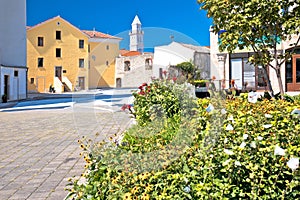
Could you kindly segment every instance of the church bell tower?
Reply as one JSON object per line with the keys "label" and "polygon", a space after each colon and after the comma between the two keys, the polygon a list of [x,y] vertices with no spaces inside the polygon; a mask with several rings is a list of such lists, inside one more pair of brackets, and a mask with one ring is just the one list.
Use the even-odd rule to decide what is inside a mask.
{"label": "church bell tower", "polygon": [[132,27],[132,28],[129,34],[130,36],[130,51],[137,51],[141,53],[143,53],[144,48],[143,39],[144,32],[142,31],[141,26],[142,25],[137,15],[136,15],[131,25]]}

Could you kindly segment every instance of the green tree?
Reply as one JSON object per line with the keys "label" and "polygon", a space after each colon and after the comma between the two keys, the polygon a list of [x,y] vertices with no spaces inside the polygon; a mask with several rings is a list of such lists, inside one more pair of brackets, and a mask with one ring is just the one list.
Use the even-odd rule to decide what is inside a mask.
{"label": "green tree", "polygon": [[[214,33],[219,33],[220,31],[224,31],[220,36],[219,47],[220,51],[227,51],[231,53],[238,49],[248,49],[253,51],[254,55],[249,58],[249,62],[255,65],[260,65],[264,67],[264,69],[269,66],[275,70],[281,94],[284,95],[282,80],[280,70],[286,60],[290,58],[293,51],[289,52],[282,52],[278,45],[283,41],[289,40],[294,35],[299,35],[300,17],[300,13],[299,0],[198,0],[200,8],[207,11],[207,15],[213,19],[213,24],[212,29]],[[297,41],[290,47],[294,49],[299,43],[300,37],[298,36]],[[271,92],[273,96],[273,90],[269,81],[268,81]]]}
{"label": "green tree", "polygon": [[176,65],[176,67],[182,71],[186,76],[187,80],[189,78],[189,74],[191,76],[193,75],[195,70],[195,65],[194,67],[193,63],[189,62],[183,62]]}

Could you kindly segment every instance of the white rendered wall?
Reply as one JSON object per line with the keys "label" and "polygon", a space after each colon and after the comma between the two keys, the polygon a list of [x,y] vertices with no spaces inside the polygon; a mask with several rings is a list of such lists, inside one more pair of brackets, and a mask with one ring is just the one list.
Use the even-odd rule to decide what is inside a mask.
{"label": "white rendered wall", "polygon": [[0,61],[2,65],[9,66],[26,66],[26,0],[1,0],[0,3]]}
{"label": "white rendered wall", "polygon": [[154,50],[153,71],[153,76],[157,78],[159,77],[159,69],[162,68],[163,70],[167,70],[167,68],[171,65],[176,65],[180,63],[185,62],[193,61],[194,57],[194,51],[177,44],[178,43],[171,43],[170,45],[164,46],[155,47]]}
{"label": "white rendered wall", "polygon": [[229,87],[228,81],[229,79],[229,56],[226,52],[222,53],[220,53],[218,43],[218,35],[213,33],[210,29],[210,43],[211,61],[210,59],[211,67],[211,77],[215,76],[216,80],[223,80],[223,79],[227,80],[226,83],[226,87]]}
{"label": "white rendered wall", "polygon": [[[8,86],[9,84],[8,93],[9,101],[14,100],[24,99],[27,97],[26,90],[26,81],[27,83],[26,77],[27,69],[25,68],[20,68],[2,67],[1,65],[0,69],[1,79],[1,83],[0,83],[2,87],[1,93],[1,97],[4,93],[4,89],[3,91],[4,83],[4,75],[8,75],[9,77]],[[18,75],[16,78],[14,75],[14,71],[18,71]]]}
{"label": "white rendered wall", "polygon": [[[9,100],[14,100],[25,99],[27,95],[27,82],[26,53],[26,0],[0,0],[0,65],[1,63],[0,72],[0,95],[2,96],[4,93],[4,77],[5,75],[9,76],[8,85],[9,85],[8,92]],[[15,71],[18,71],[18,76],[15,77]]]}

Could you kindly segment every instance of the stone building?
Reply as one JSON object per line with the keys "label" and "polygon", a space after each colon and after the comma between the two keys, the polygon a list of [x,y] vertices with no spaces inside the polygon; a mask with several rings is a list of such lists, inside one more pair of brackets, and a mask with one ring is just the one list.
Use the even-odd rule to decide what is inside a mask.
{"label": "stone building", "polygon": [[116,87],[119,88],[123,87],[136,88],[141,84],[145,82],[150,82],[153,74],[152,68],[153,64],[153,53],[144,52],[144,48],[143,37],[144,33],[141,26],[141,22],[136,14],[131,26],[132,30],[130,32],[130,50],[120,50],[119,56],[117,57],[115,62],[116,70]]}

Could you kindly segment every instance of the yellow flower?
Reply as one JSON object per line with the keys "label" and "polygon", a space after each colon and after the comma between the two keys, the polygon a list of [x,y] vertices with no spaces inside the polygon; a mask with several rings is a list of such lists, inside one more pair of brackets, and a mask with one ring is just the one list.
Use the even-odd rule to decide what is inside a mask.
{"label": "yellow flower", "polygon": [[148,185],[145,189],[146,192],[148,192],[152,191],[152,186]]}
{"label": "yellow flower", "polygon": [[149,200],[150,198],[149,194],[143,193],[142,198],[141,196],[141,200]]}
{"label": "yellow flower", "polygon": [[139,175],[139,179],[144,180],[148,178],[151,174],[148,172],[144,172],[146,173],[143,173]]}
{"label": "yellow flower", "polygon": [[138,192],[139,189],[136,185],[131,191],[132,194],[136,194],[134,193]]}
{"label": "yellow flower", "polygon": [[131,193],[125,193],[123,197],[123,200],[132,200]]}

